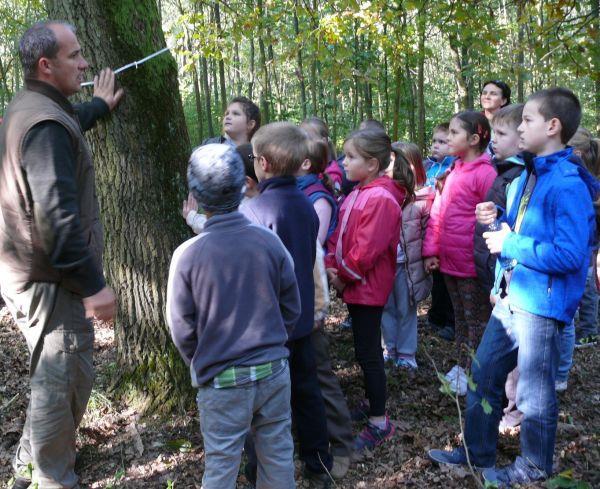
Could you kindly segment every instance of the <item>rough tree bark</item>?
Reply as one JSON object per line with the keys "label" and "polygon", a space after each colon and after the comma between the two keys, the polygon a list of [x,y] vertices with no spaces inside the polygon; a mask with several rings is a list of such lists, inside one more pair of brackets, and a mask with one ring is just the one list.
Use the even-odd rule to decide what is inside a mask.
{"label": "rough tree bark", "polygon": [[[185,168],[189,150],[189,140],[183,114],[177,79],[177,67],[171,55],[165,54],[117,78],[125,89],[126,96],[117,111],[88,135],[94,157],[97,175],[97,186],[105,237],[105,272],[109,283],[115,288],[119,301],[119,308],[115,324],[119,378],[114,381],[120,392],[140,403],[141,408],[165,411],[181,405],[189,399],[189,374],[171,341],[165,321],[166,287],[170,258],[175,247],[183,241],[187,232],[179,213],[181,198],[184,194]],[[50,17],[67,20],[77,27],[77,34],[90,67],[90,76],[106,66],[117,67],[142,57],[166,45],[155,0],[45,0]]]}
{"label": "rough tree bark", "polygon": [[[304,75],[302,51],[302,46],[300,45],[297,49],[298,78],[299,82],[300,90],[300,100],[301,104],[302,116],[303,120],[307,118],[307,104],[305,80]],[[299,6],[298,4],[298,0],[295,0],[293,18],[294,32],[298,42],[300,34],[299,27],[298,10]]]}

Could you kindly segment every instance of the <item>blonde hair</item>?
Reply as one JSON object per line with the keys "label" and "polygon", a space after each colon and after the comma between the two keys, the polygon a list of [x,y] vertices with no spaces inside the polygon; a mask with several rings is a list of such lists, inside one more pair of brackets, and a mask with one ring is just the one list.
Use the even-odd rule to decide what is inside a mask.
{"label": "blonde hair", "polygon": [[298,170],[307,156],[308,150],[308,137],[306,132],[292,123],[286,122],[274,122],[261,127],[254,135],[251,142],[256,156],[263,156],[270,165],[272,173],[277,176],[283,176],[294,175]]}
{"label": "blonde hair", "polygon": [[587,168],[593,175],[598,176],[600,175],[600,139],[594,138],[590,131],[580,125],[575,133],[569,141],[568,144],[581,153],[581,158]]}

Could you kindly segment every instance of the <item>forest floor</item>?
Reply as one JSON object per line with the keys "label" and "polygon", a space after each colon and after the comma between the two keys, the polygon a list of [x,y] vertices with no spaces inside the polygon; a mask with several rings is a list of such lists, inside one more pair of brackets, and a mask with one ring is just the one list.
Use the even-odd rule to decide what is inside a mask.
{"label": "forest floor", "polygon": [[[97,377],[86,415],[78,433],[78,456],[76,468],[84,488],[200,488],[204,462],[197,412],[193,409],[166,417],[139,414],[132,406],[114,399],[108,387],[116,369],[113,329],[105,324],[97,324],[95,354]],[[337,482],[336,488],[378,488],[414,487],[477,488],[476,483],[466,470],[444,470],[432,464],[425,455],[430,447],[454,447],[461,439],[457,409],[453,400],[440,392],[433,361],[440,372],[447,372],[452,365],[453,347],[426,328],[423,308],[420,315],[418,371],[413,375],[393,370],[388,376],[389,395],[388,410],[397,428],[394,438],[358,463],[354,464],[345,478]],[[600,347],[576,351],[567,392],[559,395],[560,413],[556,452],[559,472],[571,473],[574,480],[586,481],[589,487],[600,487]],[[0,311],[0,487],[7,487],[12,475],[11,460],[22,429],[28,397],[27,371],[28,355],[24,341],[5,308]],[[338,325],[345,317],[345,308],[336,301],[327,324],[331,337],[333,363],[351,406],[357,404],[363,394],[362,377],[354,359],[351,331],[340,331]],[[502,465],[512,460],[519,451],[518,432],[500,436],[498,462]],[[583,487],[563,478],[561,482],[554,478],[556,485],[536,485],[528,487]],[[299,462],[296,460],[298,486],[303,487]],[[245,478],[240,474],[237,487],[245,486]]]}

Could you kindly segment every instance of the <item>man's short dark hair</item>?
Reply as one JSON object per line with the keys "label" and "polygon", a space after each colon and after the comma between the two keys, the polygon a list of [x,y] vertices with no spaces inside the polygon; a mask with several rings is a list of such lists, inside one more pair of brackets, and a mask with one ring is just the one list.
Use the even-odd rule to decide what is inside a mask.
{"label": "man's short dark hair", "polygon": [[537,101],[539,104],[539,111],[546,121],[556,117],[560,121],[562,126],[561,134],[561,142],[566,145],[578,129],[580,124],[582,112],[580,103],[578,98],[571,90],[560,87],[555,87],[548,89],[541,90],[529,96],[528,101]]}
{"label": "man's short dark hair", "polygon": [[44,57],[52,59],[57,55],[60,47],[55,34],[50,27],[53,25],[62,25],[66,26],[75,32],[75,27],[68,23],[63,21],[55,21],[50,20],[39,22],[30,27],[22,36],[19,43],[19,54],[25,78],[32,78],[36,76],[37,72],[37,65],[40,58]]}

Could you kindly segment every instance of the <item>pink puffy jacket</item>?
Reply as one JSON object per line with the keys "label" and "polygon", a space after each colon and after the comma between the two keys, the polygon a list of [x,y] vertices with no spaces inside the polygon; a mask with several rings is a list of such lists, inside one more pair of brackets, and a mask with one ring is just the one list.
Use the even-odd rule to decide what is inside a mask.
{"label": "pink puffy jacket", "polygon": [[423,257],[439,256],[441,272],[455,277],[470,278],[477,277],[474,260],[474,246],[475,208],[478,203],[483,202],[488,191],[497,175],[496,171],[492,165],[488,154],[484,153],[476,160],[466,163],[459,159],[454,163],[454,167],[447,177],[441,194],[437,194],[432,208],[422,251]]}

